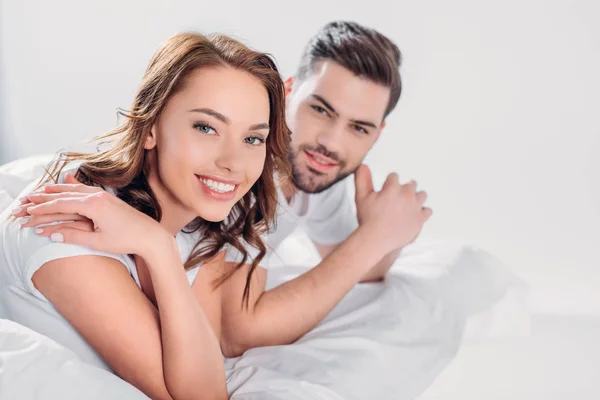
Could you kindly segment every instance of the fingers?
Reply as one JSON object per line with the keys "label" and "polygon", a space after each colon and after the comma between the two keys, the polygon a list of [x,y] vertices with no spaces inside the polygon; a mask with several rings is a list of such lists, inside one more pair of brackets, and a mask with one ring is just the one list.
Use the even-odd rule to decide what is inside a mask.
{"label": "fingers", "polygon": [[358,203],[365,197],[374,191],[373,187],[371,171],[370,171],[369,167],[363,164],[356,170],[355,175],[355,198]]}
{"label": "fingers", "polygon": [[93,219],[93,215],[95,210],[93,198],[94,195],[88,195],[83,197],[57,198],[53,200],[40,204],[28,208],[27,213],[30,215],[35,216],[57,214],[78,214]]}
{"label": "fingers", "polygon": [[56,199],[65,198],[80,198],[85,197],[88,193],[73,192],[51,193],[42,193],[34,192],[27,196],[31,203],[39,204],[46,203]]}
{"label": "fingers", "polygon": [[30,201],[29,197],[33,195],[38,195],[42,193],[46,193],[50,194],[55,193],[94,193],[102,191],[102,189],[98,187],[91,186],[85,185],[79,182],[70,172],[65,175],[65,183],[62,184],[48,183],[44,186],[43,192],[38,191],[32,192],[25,196],[20,198],[19,201],[22,205]]}
{"label": "fingers", "polygon": [[427,199],[427,193],[423,191],[421,191],[416,193],[416,198],[418,203],[422,205],[423,204],[424,204]]}
{"label": "fingers", "polygon": [[421,205],[422,209],[422,212],[426,221],[431,217],[432,213],[432,209],[428,207],[423,206],[423,205],[427,199],[427,193],[423,191],[421,191],[416,193],[416,196],[417,204]]}
{"label": "fingers", "polygon": [[28,209],[36,204],[29,202],[28,202],[12,210],[12,215],[16,218],[18,218],[23,217],[28,215]]}
{"label": "fingers", "polygon": [[70,172],[67,172],[64,179],[66,184],[81,184],[81,182],[76,179],[74,175]]}
{"label": "fingers", "polygon": [[427,220],[431,217],[433,212],[431,208],[425,207],[423,207],[422,211],[425,217],[425,220]]}
{"label": "fingers", "polygon": [[99,233],[91,231],[70,227],[60,227],[49,233],[43,233],[39,235],[44,236],[49,236],[52,241],[57,242],[64,243],[75,244],[83,246],[90,248],[94,248],[94,244],[98,238]]}
{"label": "fingers", "polygon": [[77,214],[49,214],[51,215],[29,216],[24,216],[18,219],[19,224],[23,227],[30,227],[58,222],[73,221],[91,221],[87,218]]}
{"label": "fingers", "polygon": [[399,178],[398,174],[394,172],[394,173],[389,174],[385,181],[381,190],[382,192],[391,190],[392,187],[399,185]]}
{"label": "fingers", "polygon": [[89,186],[78,183],[76,184],[66,183],[64,184],[49,184],[44,187],[45,193],[65,193],[63,192],[72,193],[93,193],[98,192],[103,190],[97,187]]}
{"label": "fingers", "polygon": [[50,225],[45,226],[36,228],[36,233],[41,236],[50,236],[54,233],[68,228],[69,229],[91,232],[95,232],[94,226],[92,221],[86,220],[88,221],[83,221],[67,222]]}
{"label": "fingers", "polygon": [[415,193],[416,192],[417,184],[415,180],[412,180],[407,183],[403,185],[405,189],[409,190],[411,193]]}

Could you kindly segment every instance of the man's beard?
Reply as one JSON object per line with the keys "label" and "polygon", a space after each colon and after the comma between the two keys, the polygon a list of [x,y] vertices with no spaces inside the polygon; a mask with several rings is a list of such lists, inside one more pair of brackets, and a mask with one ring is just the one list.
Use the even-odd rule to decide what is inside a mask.
{"label": "man's beard", "polygon": [[[306,144],[301,144],[296,152],[292,151],[289,152],[289,159],[292,171],[292,180],[295,187],[303,192],[316,194],[324,191],[356,171],[357,167],[349,171],[345,171],[346,162],[342,160],[334,153],[330,152],[323,146],[312,147]],[[310,171],[302,171],[302,168],[298,164],[297,157],[305,150],[324,155],[336,161],[339,165],[340,169],[337,175],[329,181],[325,180],[328,174],[312,169],[309,165],[305,167]]]}

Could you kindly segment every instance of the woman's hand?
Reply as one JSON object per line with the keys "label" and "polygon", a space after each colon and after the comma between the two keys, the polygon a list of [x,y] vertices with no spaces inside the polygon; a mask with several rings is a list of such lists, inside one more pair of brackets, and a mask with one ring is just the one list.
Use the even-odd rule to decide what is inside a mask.
{"label": "woman's hand", "polygon": [[[21,198],[19,207],[13,210],[13,214],[22,228],[29,227],[38,227],[39,225],[54,224],[39,228],[44,235],[48,236],[59,228],[68,227],[91,232],[95,231],[93,221],[86,217],[76,214],[59,214],[39,215],[33,216],[28,214],[27,210],[37,204],[29,200],[29,196],[39,195],[41,193],[64,193],[68,192],[93,193],[101,191],[102,189],[90,186],[83,185],[71,174],[67,173],[65,177],[65,184],[59,185],[46,185],[43,192],[33,192],[28,195]],[[42,203],[38,197],[33,197],[38,199],[38,204]]]}
{"label": "woman's hand", "polygon": [[42,192],[34,192],[21,199],[22,203],[21,209],[14,213],[22,227],[30,227],[52,223],[56,224],[36,228],[36,233],[42,236],[49,236],[53,241],[83,245],[90,248],[115,254],[137,254],[144,258],[156,247],[157,239],[160,243],[164,239],[170,236],[155,220],[140,212],[121,200],[100,188],[83,185],[72,176],[67,175],[65,184],[47,184]]}

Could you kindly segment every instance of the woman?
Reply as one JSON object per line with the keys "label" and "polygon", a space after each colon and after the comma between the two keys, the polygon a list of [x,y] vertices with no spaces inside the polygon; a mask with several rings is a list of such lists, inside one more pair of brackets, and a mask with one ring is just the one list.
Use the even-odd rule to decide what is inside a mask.
{"label": "woman", "polygon": [[[50,168],[42,183],[57,182],[28,198],[33,202],[12,211],[13,218],[3,218],[0,227],[0,317],[12,319],[52,338],[77,352],[84,360],[113,371],[154,399],[227,398],[223,362],[219,340],[219,290],[212,290],[229,275],[220,269],[223,246],[233,246],[246,255],[242,239],[259,249],[256,265],[266,250],[259,237],[273,217],[276,203],[274,172],[286,176],[289,135],[285,122],[283,85],[272,59],[224,36],[206,37],[193,33],[176,35],[163,44],[152,58],[124,125],[99,138],[105,149],[93,154],[65,153]],[[63,212],[69,214],[64,223],[41,226]],[[245,294],[247,298],[251,276],[249,272]],[[90,186],[77,184],[74,178]],[[72,162],[81,163],[73,170]]]}

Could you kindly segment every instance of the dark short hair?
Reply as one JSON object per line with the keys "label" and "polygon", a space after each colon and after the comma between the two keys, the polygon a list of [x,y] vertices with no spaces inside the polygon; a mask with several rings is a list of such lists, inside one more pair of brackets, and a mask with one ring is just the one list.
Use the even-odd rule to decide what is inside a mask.
{"label": "dark short hair", "polygon": [[355,22],[343,21],[335,21],[327,24],[314,36],[310,40],[305,48],[296,77],[300,80],[307,78],[313,71],[314,63],[323,60],[331,60],[351,71],[358,76],[366,78],[376,83],[389,87],[391,91],[389,101],[384,116],[388,115],[396,106],[400,97],[402,87],[399,69],[401,62],[401,53],[398,47],[388,38],[375,30],[363,26]]}

